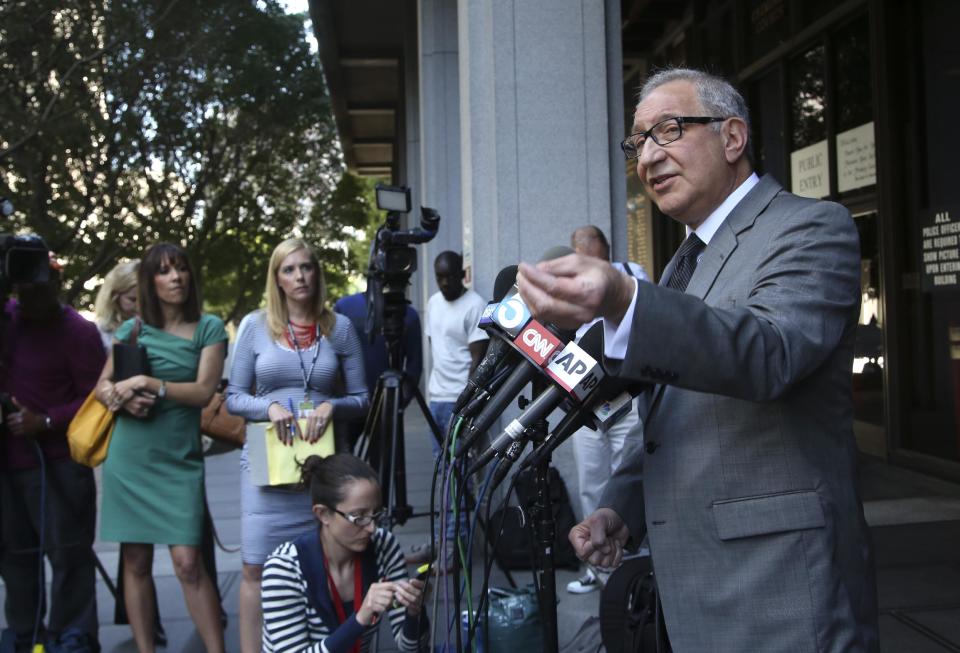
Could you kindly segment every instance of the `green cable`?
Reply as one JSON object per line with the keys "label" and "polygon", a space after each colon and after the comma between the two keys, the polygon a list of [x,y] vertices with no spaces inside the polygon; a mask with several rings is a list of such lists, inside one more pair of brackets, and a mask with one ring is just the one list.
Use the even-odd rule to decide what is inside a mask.
{"label": "green cable", "polygon": [[[461,562],[461,567],[464,571],[464,578],[468,610],[467,612],[468,624],[468,633],[473,629],[472,589],[466,562],[466,556],[462,541],[460,536],[458,536],[455,545],[458,550]],[[455,474],[451,473],[450,491],[451,493],[451,502],[453,505],[453,512],[454,524],[458,523],[459,513],[459,506],[456,499],[456,479]],[[450,460],[451,464],[455,464],[455,459],[456,441],[463,421],[462,417],[458,419],[453,432],[450,447]],[[474,653],[476,653],[477,639],[475,637],[473,643]]]}

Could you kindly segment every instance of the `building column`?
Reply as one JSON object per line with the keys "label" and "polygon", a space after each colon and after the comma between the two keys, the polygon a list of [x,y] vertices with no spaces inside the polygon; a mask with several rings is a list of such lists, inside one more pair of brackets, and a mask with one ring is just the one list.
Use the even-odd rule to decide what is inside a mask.
{"label": "building column", "polygon": [[[424,302],[437,288],[433,270],[433,261],[438,253],[445,250],[462,251],[461,215],[460,125],[457,0],[418,0],[419,46],[420,192],[414,203],[437,209],[441,216],[439,232],[431,242],[424,246],[418,246],[420,271],[417,291]],[[419,223],[419,207],[415,207],[417,214],[413,216],[414,226]]]}
{"label": "building column", "polygon": [[[619,2],[612,0],[599,3],[588,0],[497,0],[483,3],[459,0],[460,92],[460,154],[462,182],[463,247],[467,258],[472,262],[476,289],[482,295],[490,298],[497,273],[503,266],[538,259],[545,250],[557,244],[567,245],[573,229],[589,222],[609,233],[614,225],[620,231],[625,223],[625,189],[620,160],[611,151],[622,136],[622,78],[619,31]],[[619,255],[626,234],[611,234]]]}

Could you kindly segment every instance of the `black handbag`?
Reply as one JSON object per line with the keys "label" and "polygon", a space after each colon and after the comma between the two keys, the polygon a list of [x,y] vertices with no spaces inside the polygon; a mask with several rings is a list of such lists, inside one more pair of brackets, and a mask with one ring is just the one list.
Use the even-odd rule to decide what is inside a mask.
{"label": "black handbag", "polygon": [[137,317],[127,342],[113,343],[113,381],[118,382],[139,375],[150,375],[151,370],[146,348],[138,342],[142,322]]}
{"label": "black handbag", "polygon": [[[492,514],[488,533],[498,564],[507,569],[528,569],[537,567],[534,560],[537,549],[536,542],[533,538],[533,529],[526,523],[519,507],[508,506]],[[567,535],[576,523],[568,492],[562,479],[555,467],[550,467],[548,472],[550,491],[550,507],[555,525],[555,536],[552,554],[555,568],[578,569],[579,562]],[[535,480],[535,469],[519,473],[516,485],[516,492],[520,505],[529,507],[537,501],[537,490]],[[501,519],[504,526],[500,532]]]}

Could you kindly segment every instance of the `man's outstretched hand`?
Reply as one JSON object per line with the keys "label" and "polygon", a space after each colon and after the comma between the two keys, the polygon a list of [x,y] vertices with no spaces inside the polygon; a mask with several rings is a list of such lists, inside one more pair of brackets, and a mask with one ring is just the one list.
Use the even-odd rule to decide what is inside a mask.
{"label": "man's outstretched hand", "polygon": [[629,538],[629,530],[620,516],[610,508],[600,508],[570,530],[569,539],[578,557],[597,567],[606,568],[616,567],[622,560],[624,546]]}
{"label": "man's outstretched hand", "polygon": [[548,321],[563,328],[575,328],[598,317],[603,317],[615,324],[619,324],[632,301],[635,287],[632,279],[601,259],[577,254],[573,254],[559,258],[540,262],[536,264],[520,263],[517,281],[519,292],[534,317],[542,321]]}

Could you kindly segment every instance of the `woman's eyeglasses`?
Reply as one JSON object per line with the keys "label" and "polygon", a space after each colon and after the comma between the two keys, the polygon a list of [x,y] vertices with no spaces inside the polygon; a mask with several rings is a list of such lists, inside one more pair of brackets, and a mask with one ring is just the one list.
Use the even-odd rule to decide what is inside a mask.
{"label": "woman's eyeglasses", "polygon": [[333,509],[335,512],[343,517],[352,524],[358,527],[362,528],[372,524],[380,524],[384,519],[387,512],[383,509],[371,515],[358,515],[345,513],[335,508]]}

